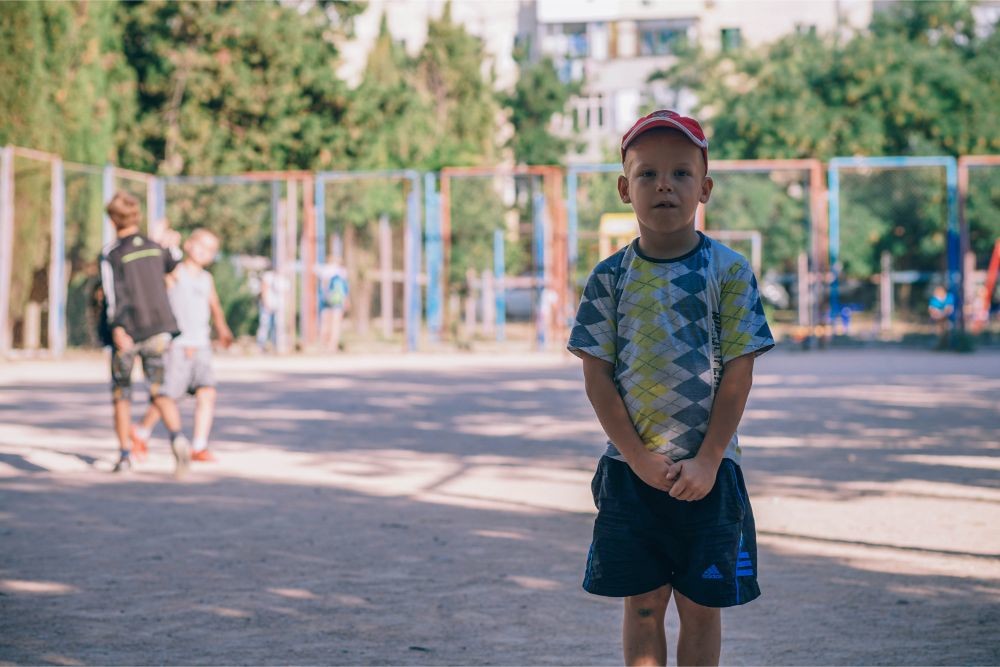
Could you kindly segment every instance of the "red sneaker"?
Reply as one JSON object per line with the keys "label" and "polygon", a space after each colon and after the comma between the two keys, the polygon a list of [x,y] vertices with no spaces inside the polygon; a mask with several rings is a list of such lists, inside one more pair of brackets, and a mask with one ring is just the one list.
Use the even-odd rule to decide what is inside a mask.
{"label": "red sneaker", "polygon": [[137,432],[135,425],[131,425],[130,434],[132,456],[137,460],[144,460],[147,458],[148,450],[147,440],[140,437]]}
{"label": "red sneaker", "polygon": [[191,459],[192,461],[203,462],[214,462],[218,460],[216,458],[208,449],[192,452]]}

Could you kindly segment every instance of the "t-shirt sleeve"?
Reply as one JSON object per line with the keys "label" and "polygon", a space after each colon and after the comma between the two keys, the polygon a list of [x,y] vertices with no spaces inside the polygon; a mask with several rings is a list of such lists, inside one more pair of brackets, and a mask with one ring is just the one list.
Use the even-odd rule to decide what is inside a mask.
{"label": "t-shirt sleeve", "polygon": [[164,263],[164,271],[168,274],[172,272],[181,261],[183,258],[183,252],[178,248],[165,248],[161,246],[161,250]]}
{"label": "t-shirt sleeve", "polygon": [[720,317],[721,321],[721,352],[723,364],[746,354],[760,355],[774,347],[775,343],[766,319],[756,280],[751,267],[745,262],[733,265],[723,278],[721,285]]}
{"label": "t-shirt sleeve", "polygon": [[617,350],[617,315],[614,294],[614,274],[599,265],[591,274],[586,284],[571,332],[567,349],[577,355],[584,353],[610,363],[615,363]]}

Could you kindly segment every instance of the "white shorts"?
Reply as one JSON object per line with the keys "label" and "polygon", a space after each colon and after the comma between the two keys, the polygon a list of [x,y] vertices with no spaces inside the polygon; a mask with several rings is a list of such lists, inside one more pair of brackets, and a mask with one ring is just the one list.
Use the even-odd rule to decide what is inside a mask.
{"label": "white shorts", "polygon": [[199,388],[214,387],[216,382],[212,365],[212,350],[210,346],[200,347],[182,347],[175,345],[170,348],[166,356],[166,376],[163,388],[163,393],[176,400],[182,397],[186,393],[193,395]]}

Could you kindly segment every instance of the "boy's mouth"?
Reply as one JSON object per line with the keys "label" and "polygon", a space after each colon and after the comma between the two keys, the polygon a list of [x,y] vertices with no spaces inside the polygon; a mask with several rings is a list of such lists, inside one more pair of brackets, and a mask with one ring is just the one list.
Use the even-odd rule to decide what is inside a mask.
{"label": "boy's mouth", "polygon": [[663,201],[654,205],[653,208],[673,208],[677,207],[672,203],[667,201]]}

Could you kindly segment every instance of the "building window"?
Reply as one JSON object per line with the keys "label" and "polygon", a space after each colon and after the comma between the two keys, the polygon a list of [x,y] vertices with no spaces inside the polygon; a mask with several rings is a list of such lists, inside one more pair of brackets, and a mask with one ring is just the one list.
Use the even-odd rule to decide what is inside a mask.
{"label": "building window", "polygon": [[740,28],[723,28],[721,31],[721,47],[724,52],[728,52],[739,49],[742,44],[742,38]]}
{"label": "building window", "polygon": [[639,55],[644,56],[656,56],[669,55],[676,52],[677,45],[686,35],[686,27],[675,23],[660,21],[650,21],[638,23],[639,41]]}
{"label": "building window", "polygon": [[608,115],[608,111],[605,107],[605,98],[603,94],[590,95],[592,96],[577,97],[571,102],[572,112],[572,126],[575,131],[600,131],[610,126],[610,119]]}
{"label": "building window", "polygon": [[586,28],[586,24],[563,24],[563,33],[566,39],[566,57],[571,58],[585,58],[589,55],[589,51]]}
{"label": "building window", "polygon": [[801,36],[816,37],[817,33],[817,29],[816,25],[812,24],[807,24],[797,23],[795,26],[796,33]]}

